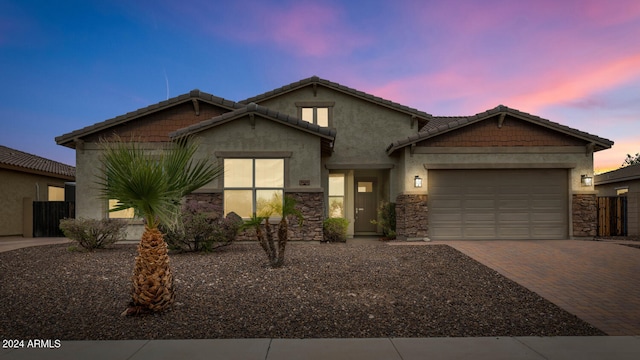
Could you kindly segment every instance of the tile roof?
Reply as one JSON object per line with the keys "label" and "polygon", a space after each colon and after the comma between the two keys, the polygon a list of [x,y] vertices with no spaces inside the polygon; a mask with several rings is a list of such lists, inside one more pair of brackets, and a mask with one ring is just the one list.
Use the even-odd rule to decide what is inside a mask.
{"label": "tile roof", "polygon": [[604,173],[603,174],[595,175],[594,180],[594,185],[602,185],[610,183],[614,183],[619,182],[636,180],[640,179],[640,164],[636,164],[623,167],[619,169]]}
{"label": "tile roof", "polygon": [[432,115],[422,111],[363,92],[343,85],[320,78],[317,76],[313,76],[281,87],[256,96],[238,102],[244,104],[253,103],[257,103],[306,86],[318,84],[377,104],[389,108],[412,115],[425,120],[429,120]]}
{"label": "tile roof", "polygon": [[24,152],[0,145],[0,168],[6,168],[14,170],[40,174],[60,178],[71,180],[75,179],[75,167]]}
{"label": "tile roof", "polygon": [[507,114],[553,130],[561,132],[584,140],[597,145],[597,150],[609,149],[614,143],[610,140],[599,137],[543,118],[502,105],[471,116],[433,116],[427,124],[421,128],[417,134],[407,138],[399,140],[391,144],[387,148],[388,155],[398,149],[429,138],[475,123],[500,114]]}
{"label": "tile roof", "polygon": [[158,111],[195,99],[225,108],[231,110],[240,108],[246,106],[236,102],[212,95],[196,89],[189,92],[149,106],[94,124],[57,137],[55,139],[57,144],[62,145],[67,144],[77,138],[89,135],[109,128],[116,125],[122,124],[148,114]]}
{"label": "tile roof", "polygon": [[186,136],[217,126],[251,114],[257,114],[272,120],[305,132],[311,133],[324,139],[327,146],[332,147],[331,143],[335,140],[336,130],[329,128],[319,126],[286,114],[280,113],[263,106],[258,105],[254,103],[250,103],[244,107],[195,124],[175,131],[168,135],[172,138],[177,138],[182,136]]}

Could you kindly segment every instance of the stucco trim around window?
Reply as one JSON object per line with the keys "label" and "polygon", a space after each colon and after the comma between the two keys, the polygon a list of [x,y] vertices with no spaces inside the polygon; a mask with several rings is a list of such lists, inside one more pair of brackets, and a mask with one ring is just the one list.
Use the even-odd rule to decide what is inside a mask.
{"label": "stucco trim around window", "polygon": [[395,167],[395,165],[390,163],[383,163],[379,164],[325,164],[325,168],[329,170],[362,170],[383,169],[391,169]]}
{"label": "stucco trim around window", "polygon": [[293,156],[293,152],[289,151],[215,151],[214,155],[219,158],[289,158]]}

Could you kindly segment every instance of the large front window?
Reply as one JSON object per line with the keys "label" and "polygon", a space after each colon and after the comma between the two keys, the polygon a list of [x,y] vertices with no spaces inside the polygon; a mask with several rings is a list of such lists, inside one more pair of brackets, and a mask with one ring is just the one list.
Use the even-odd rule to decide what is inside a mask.
{"label": "large front window", "polygon": [[224,159],[224,214],[234,212],[243,218],[250,218],[254,215],[261,216],[279,216],[277,210],[281,208],[284,192],[284,159],[237,159]]}

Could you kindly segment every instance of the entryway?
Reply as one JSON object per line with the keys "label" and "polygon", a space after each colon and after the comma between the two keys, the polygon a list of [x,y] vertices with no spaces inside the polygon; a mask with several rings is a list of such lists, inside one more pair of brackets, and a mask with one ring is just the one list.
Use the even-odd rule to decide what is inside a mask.
{"label": "entryway", "polygon": [[377,219],[377,191],[377,179],[370,177],[361,177],[359,178],[355,178],[355,187],[354,191],[355,197],[355,211],[354,231],[357,233],[376,233],[377,225],[370,222]]}

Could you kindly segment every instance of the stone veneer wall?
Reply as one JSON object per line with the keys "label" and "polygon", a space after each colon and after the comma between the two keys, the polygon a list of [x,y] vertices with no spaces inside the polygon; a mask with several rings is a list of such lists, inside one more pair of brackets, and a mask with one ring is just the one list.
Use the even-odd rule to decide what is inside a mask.
{"label": "stone veneer wall", "polygon": [[[289,217],[289,240],[322,241],[323,237],[324,204],[322,192],[315,193],[311,192],[302,192],[300,193],[288,193],[285,195],[292,196],[297,202],[297,207],[304,217],[304,221],[302,226],[298,225],[296,217]],[[214,212],[222,216],[224,210],[223,197],[223,193],[199,193],[187,195],[187,202],[207,203],[213,205]],[[254,230],[249,229],[238,234],[237,241],[255,241],[256,239]]]}
{"label": "stone veneer wall", "polygon": [[399,195],[396,199],[396,232],[398,239],[405,240],[409,239],[426,238],[428,235],[428,212],[427,195],[419,195],[405,194]]}
{"label": "stone veneer wall", "polygon": [[595,237],[597,234],[597,200],[595,194],[572,194],[572,201],[573,231],[573,236],[578,237]]}
{"label": "stone veneer wall", "polygon": [[302,213],[304,220],[302,226],[299,226],[295,218],[291,217],[289,222],[290,234],[290,240],[319,241],[323,241],[323,223],[325,211],[324,206],[324,194],[321,192],[301,192],[297,193],[286,193],[286,195],[291,196],[296,200],[298,210]]}

